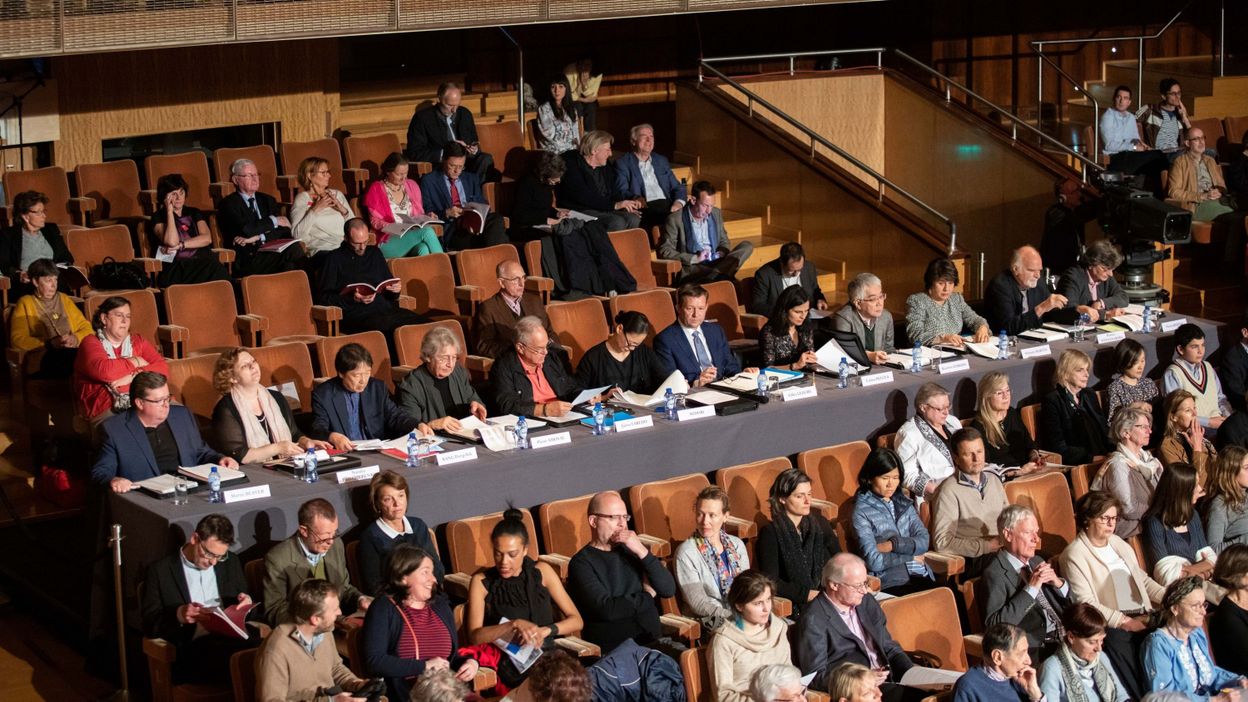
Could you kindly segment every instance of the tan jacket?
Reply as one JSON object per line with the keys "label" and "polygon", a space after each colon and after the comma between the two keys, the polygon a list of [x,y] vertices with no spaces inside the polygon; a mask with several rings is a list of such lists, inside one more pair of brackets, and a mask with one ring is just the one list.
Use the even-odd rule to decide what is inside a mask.
{"label": "tan jacket", "polygon": [[[364,682],[351,673],[340,657],[332,633],[327,633],[313,654],[309,654],[298,639],[295,624],[287,623],[276,627],[260,646],[256,660],[257,689],[256,698],[258,702],[315,702],[318,689],[337,685],[348,691],[354,691]],[[328,699],[323,694],[319,700]]]}
{"label": "tan jacket", "polygon": [[931,513],[932,550],[969,557],[977,557],[991,552],[987,547],[988,540],[998,535],[997,519],[1002,510],[1008,505],[1002,482],[996,475],[985,471],[979,477],[986,483],[982,495],[976,488],[957,482],[960,474],[956,469],[954,474],[944,479],[933,494]]}
{"label": "tan jacket", "polygon": [[[1190,212],[1195,212],[1197,206],[1202,200],[1198,185],[1196,164],[1189,154],[1184,153],[1175,159],[1169,170],[1167,199],[1175,201]],[[1213,158],[1203,154],[1199,157],[1205,164],[1215,187],[1225,192],[1226,184],[1220,167]]]}
{"label": "tan jacket", "polygon": [[[1126,618],[1121,609],[1109,572],[1109,567],[1095,553],[1086,533],[1081,532],[1059,557],[1060,572],[1069,584],[1071,599],[1075,602],[1086,602],[1093,605],[1107,620],[1109,626],[1117,628]],[[1141,569],[1133,549],[1119,537],[1111,535],[1109,539],[1110,548],[1130,567],[1133,588],[1140,601],[1150,603],[1149,608],[1155,608],[1160,602],[1166,589]]]}
{"label": "tan jacket", "polygon": [[[513,348],[515,341],[515,327],[521,316],[517,316],[505,302],[501,291],[481,302],[477,307],[473,324],[477,355],[497,359]],[[526,291],[522,296],[520,302],[522,316],[535,316],[541,319],[551,341],[557,343],[558,337],[551,326],[541,299],[537,293]]]}
{"label": "tan jacket", "polygon": [[[1188,463],[1187,453],[1183,443],[1177,436],[1167,436],[1161,442],[1157,454],[1163,465],[1167,466],[1177,462]],[[1191,463],[1198,473],[1198,479],[1201,485],[1207,487],[1211,468],[1217,455],[1213,445],[1206,439],[1204,443],[1204,450],[1199,452],[1193,452]]]}
{"label": "tan jacket", "polygon": [[725,623],[717,630],[709,646],[709,669],[713,699],[717,702],[750,702],[748,691],[750,679],[754,671],[763,666],[775,663],[791,663],[790,647],[787,634],[787,625],[783,619],[772,615],[770,627],[750,637],[731,620]]}

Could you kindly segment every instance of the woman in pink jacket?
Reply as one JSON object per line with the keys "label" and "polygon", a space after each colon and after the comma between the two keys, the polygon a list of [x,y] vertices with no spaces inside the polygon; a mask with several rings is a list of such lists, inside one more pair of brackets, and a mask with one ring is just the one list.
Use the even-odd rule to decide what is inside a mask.
{"label": "woman in pink jacket", "polygon": [[[433,228],[428,223],[415,227],[413,220],[419,221],[425,215],[419,187],[415,181],[408,179],[410,165],[407,159],[397,152],[390,154],[381,165],[381,177],[370,186],[364,197],[363,203],[379,247],[387,259],[444,252]],[[429,216],[436,221],[436,215]]]}

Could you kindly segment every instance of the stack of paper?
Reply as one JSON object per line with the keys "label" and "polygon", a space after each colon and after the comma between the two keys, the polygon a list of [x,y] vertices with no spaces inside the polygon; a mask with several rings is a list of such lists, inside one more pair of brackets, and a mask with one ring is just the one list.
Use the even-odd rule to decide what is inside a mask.
{"label": "stack of paper", "polygon": [[[990,359],[997,359],[999,352],[999,342],[995,341],[991,342],[978,342],[966,341],[965,347],[977,355]],[[1007,349],[1007,356],[1009,354]]]}
{"label": "stack of paper", "polygon": [[1142,315],[1128,314],[1115,315],[1109,322],[1125,327],[1133,332],[1139,332],[1143,330],[1144,324],[1144,320]]}
{"label": "stack of paper", "polygon": [[[173,495],[175,483],[179,480],[180,476],[169,474],[162,474],[151,478],[134,483],[134,486],[145,490],[156,495]],[[188,490],[196,487],[197,483],[187,480]]]}
{"label": "stack of paper", "polygon": [[[912,360],[913,349],[901,349],[894,353],[889,353],[886,358],[885,364],[905,369],[909,369]],[[929,347],[920,347],[921,357],[921,363],[925,366],[939,358],[944,359],[952,358],[957,355],[950,351],[939,350]]]}
{"label": "stack of paper", "polygon": [[737,396],[709,389],[701,389],[691,392],[686,399],[695,401],[703,405],[714,405],[737,400]]}
{"label": "stack of paper", "polygon": [[842,358],[847,361],[848,375],[857,375],[863,368],[852,359],[843,349],[835,339],[830,339],[816,351],[819,366],[829,372],[839,376],[839,365]]}
{"label": "stack of paper", "polygon": [[1068,338],[1068,332],[1041,327],[1022,332],[1017,336],[1027,339],[1047,343],[1064,340]]}
{"label": "stack of paper", "polygon": [[[186,476],[202,482],[207,483],[210,474],[214,464],[202,464],[196,466],[186,467],[180,466],[178,472]],[[233,469],[217,465],[218,475],[223,484],[243,479],[245,475],[241,470]]]}
{"label": "stack of paper", "polygon": [[629,391],[622,391],[616,395],[616,399],[624,403],[644,407],[656,407],[664,403],[666,390],[670,388],[674,395],[683,395],[688,393],[689,386],[682,373],[678,370],[667,377],[658,387],[654,393],[649,396]]}

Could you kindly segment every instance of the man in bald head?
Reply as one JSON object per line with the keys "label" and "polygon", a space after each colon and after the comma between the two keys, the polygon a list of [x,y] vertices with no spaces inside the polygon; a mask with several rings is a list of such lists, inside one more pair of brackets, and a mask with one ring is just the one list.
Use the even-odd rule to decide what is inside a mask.
{"label": "man in bald head", "polygon": [[996,334],[1003,330],[1012,335],[1038,327],[1050,318],[1051,313],[1064,309],[1067,298],[1052,291],[1042,274],[1044,266],[1039,252],[1033,246],[1023,246],[1013,252],[1009,268],[995,276],[985,291],[986,313],[992,333]]}
{"label": "man in bald head", "polygon": [[583,638],[600,646],[604,655],[629,638],[643,645],[651,644],[661,636],[658,604],[655,598],[675,596],[676,587],[673,577],[658,558],[649,551],[630,527],[631,518],[619,493],[608,491],[596,494],[589,503],[588,518],[592,533],[591,542],[571,558],[567,588],[584,620]]}

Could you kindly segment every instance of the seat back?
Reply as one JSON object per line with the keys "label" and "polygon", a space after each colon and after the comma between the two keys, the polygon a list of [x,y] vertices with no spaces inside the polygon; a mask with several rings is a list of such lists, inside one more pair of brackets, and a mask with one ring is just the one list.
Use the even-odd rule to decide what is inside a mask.
{"label": "seat back", "polygon": [[[508,156],[513,149],[524,149],[524,140],[520,133],[520,121],[512,120],[487,123],[482,119],[476,126],[477,133],[481,151],[491,154],[500,169],[506,164]],[[518,175],[522,176],[528,171],[524,171]],[[514,174],[506,173],[518,178]]]}
{"label": "seat back", "polygon": [[395,258],[389,261],[392,275],[400,279],[403,294],[416,298],[417,311],[423,313],[434,311],[455,314],[459,308],[454,294],[455,282],[450,256],[444,253],[437,253],[414,257]]}
{"label": "seat back", "polygon": [[588,510],[592,495],[545,502],[539,509],[539,520],[543,542],[548,553],[556,553],[570,557],[592,540],[592,532],[588,524]]}
{"label": "seat back", "polygon": [[334,360],[339,350],[350,343],[356,343],[368,350],[373,359],[372,370],[372,377],[384,381],[389,393],[393,394],[394,386],[391,369],[392,365],[386,338],[382,332],[374,330],[335,337],[325,337],[318,340],[315,345],[318,368],[323,376],[331,376],[335,374]]}
{"label": "seat back", "polygon": [[[183,348],[186,355],[200,349],[209,348],[236,347],[244,344],[236,323],[236,304],[232,286],[228,281],[212,281],[207,283],[173,285],[164,290],[163,299],[168,323],[187,328],[189,333]],[[211,314],[204,313],[211,309]]]}
{"label": "seat back", "polygon": [[982,580],[979,576],[962,582],[958,587],[963,600],[969,622],[969,629],[971,634],[982,634],[986,626],[986,615],[981,609]]}
{"label": "seat back", "polygon": [[139,194],[141,189],[137,164],[129,158],[105,163],[77,165],[74,174],[77,190],[80,196],[93,198],[96,202],[96,208],[93,214],[93,219],[146,218],[139,200]]}
{"label": "seat back", "polygon": [[547,314],[560,343],[571,348],[571,361],[575,368],[587,350],[607,339],[611,332],[601,302],[596,298],[586,298],[580,300],[558,304],[553,304],[547,307]]}
{"label": "seat back", "polygon": [[[1202,130],[1206,138],[1206,142],[1207,148],[1216,148],[1220,140],[1226,136],[1221,118],[1208,118],[1191,120],[1191,126]],[[1231,155],[1227,154],[1222,157],[1225,158]]]}
{"label": "seat back", "polygon": [[434,327],[441,326],[451,330],[459,343],[460,349],[458,362],[461,367],[465,364],[467,356],[467,348],[463,330],[458,320],[452,319],[420,324],[406,325],[395,330],[395,343],[397,358],[397,364],[415,368],[423,364],[423,360],[420,354],[421,347],[424,338]]}
{"label": "seat back", "polygon": [[327,160],[330,171],[329,187],[347,195],[347,191],[343,174],[343,164],[338,142],[330,137],[317,140],[302,142],[284,141],[281,146],[281,156],[282,170],[285,175],[298,176],[299,166],[305,158],[318,157]]}
{"label": "seat back", "polygon": [[121,223],[109,226],[87,229],[70,229],[62,232],[67,246],[76,264],[89,274],[91,267],[102,263],[107,256],[118,262],[134,261],[135,255],[130,234],[126,226]]}
{"label": "seat back", "polygon": [[815,496],[840,505],[856,494],[858,474],[872,447],[865,441],[855,441],[837,445],[804,451],[797,455],[796,466],[810,476],[814,484]]}
{"label": "seat back", "polygon": [[696,528],[696,519],[694,514],[696,495],[710,484],[704,474],[695,473],[633,486],[628,490],[628,499],[637,532],[668,540],[674,550],[678,543],[686,539]]}
{"label": "seat back", "polygon": [[255,164],[259,177],[259,191],[271,196],[280,201],[282,197],[277,184],[278,171],[275,153],[272,146],[265,144],[236,148],[218,148],[213,153],[213,161],[218,181],[224,182],[231,181],[231,165],[239,159],[249,159]]}
{"label": "seat back", "polygon": [[230,671],[233,688],[234,702],[255,702],[256,698],[255,694],[257,686],[256,667],[256,658],[258,654],[258,648],[249,648],[235,652],[230,659]]}
{"label": "seat back", "polygon": [[610,299],[609,307],[610,311],[610,318],[614,319],[621,311],[637,311],[645,314],[651,325],[651,329],[646,340],[646,344],[653,345],[654,335],[676,322],[675,308],[671,296],[667,291],[658,289],[615,296]]}
{"label": "seat back", "polygon": [[88,321],[92,320],[99,307],[108,297],[117,296],[126,298],[130,303],[132,317],[131,324],[131,334],[137,333],[156,348],[160,347],[157,331],[159,319],[155,297],[150,289],[133,290],[107,291],[87,295],[84,299],[84,313]]}
{"label": "seat back", "polygon": [[[6,204],[12,206],[17,194],[27,191],[37,191],[49,198],[46,207],[47,221],[54,223],[63,228],[76,223],[69,207],[70,191],[66,171],[60,166],[48,167],[22,171],[10,171],[3,174],[2,181]],[[20,221],[14,212],[11,216],[14,222]]]}
{"label": "seat back", "polygon": [[[1224,119],[1224,129],[1228,150],[1232,152],[1242,151],[1246,142],[1245,136],[1248,131],[1248,115],[1241,116],[1229,116]],[[1220,153],[1221,158],[1233,161],[1235,157],[1242,156],[1232,153]]]}
{"label": "seat back", "polygon": [[1038,419],[1041,408],[1041,404],[1033,404],[1020,407],[1019,411],[1022,422],[1034,441],[1037,436]]}
{"label": "seat back", "polygon": [[1041,534],[1040,551],[1051,555],[1061,553],[1076,536],[1075,519],[1070,490],[1064,476],[1059,473],[1047,473],[1040,475],[1024,477],[1005,483],[1005,492],[1008,504],[1019,504],[1030,508],[1036,515]]}
{"label": "seat back", "polygon": [[244,573],[249,592],[263,592],[263,584],[265,576],[265,563],[264,558],[258,558],[249,561],[244,564]]}
{"label": "seat back", "polygon": [[[216,210],[210,192],[210,185],[213,181],[210,175],[207,157],[203,151],[194,150],[176,154],[153,155],[146,158],[144,164],[149,189],[156,190],[158,178],[171,174],[179,174],[186,180],[188,187],[186,201],[186,205],[203,210]],[[161,207],[161,203],[156,203],[157,208]]]}
{"label": "seat back", "polygon": [[314,376],[311,357],[307,345],[300,343],[286,343],[275,345],[248,349],[261,368],[261,383],[267,387],[279,387],[287,383],[293,383],[299,402],[298,411],[311,412],[311,393]]}
{"label": "seat back", "polygon": [[685,650],[680,654],[679,663],[684,682],[687,700],[691,702],[698,702],[707,699],[704,690],[709,691],[710,675],[705,647],[695,647]]}
{"label": "seat back", "polygon": [[[370,181],[379,179],[381,175],[381,165],[390,154],[402,151],[398,136],[392,132],[369,136],[349,136],[344,139],[342,144],[347,167],[364,169],[368,171]],[[415,179],[416,173],[410,172],[409,178]]]}
{"label": "seat back", "polygon": [[651,265],[652,256],[649,239],[643,229],[636,228],[611,232],[609,235],[611,242],[623,264],[636,280],[638,291],[650,290],[659,286]]}
{"label": "seat back", "polygon": [[494,246],[460,251],[456,257],[456,263],[459,280],[461,285],[474,285],[484,288],[491,294],[499,289],[497,270],[498,264],[508,260],[520,261],[516,248],[508,243]]}
{"label": "seat back", "polygon": [[1089,463],[1070,467],[1070,473],[1071,495],[1074,501],[1078,500],[1090,490],[1090,483],[1096,471],[1102,465],[1098,463]]}
{"label": "seat back", "polygon": [[208,426],[211,422],[213,409],[222,395],[213,385],[215,365],[221,354],[213,353],[186,358],[169,360],[169,388],[172,396],[191,411],[202,426]]}
{"label": "seat back", "polygon": [[294,335],[317,335],[317,328],[311,314],[312,298],[307,274],[302,269],[279,273],[247,276],[240,280],[244,309],[247,314],[254,314],[267,318],[268,324],[265,339]]}
{"label": "seat back", "polygon": [[[481,568],[494,565],[490,534],[495,525],[501,521],[503,516],[502,511],[491,514],[449,522],[446,527],[447,542],[450,553],[451,572],[472,573]],[[522,510],[524,524],[530,535],[527,554],[536,561],[538,555],[536,532],[530,513],[526,510]]]}
{"label": "seat back", "polygon": [[959,619],[952,591],[947,588],[936,588],[930,590],[890,599],[880,603],[887,621],[887,629],[894,639],[904,651],[921,651],[935,655],[940,659],[942,669],[966,672],[967,664]]}
{"label": "seat back", "polygon": [[771,515],[768,497],[772,483],[780,473],[792,467],[788,457],[778,457],[731,467],[723,468],[716,472],[715,478],[716,484],[728,492],[733,516],[752,521],[761,527],[770,522]]}
{"label": "seat back", "polygon": [[706,320],[717,322],[724,330],[729,341],[741,339],[745,336],[742,326],[735,286],[731,281],[721,280],[701,285],[708,293]]}

